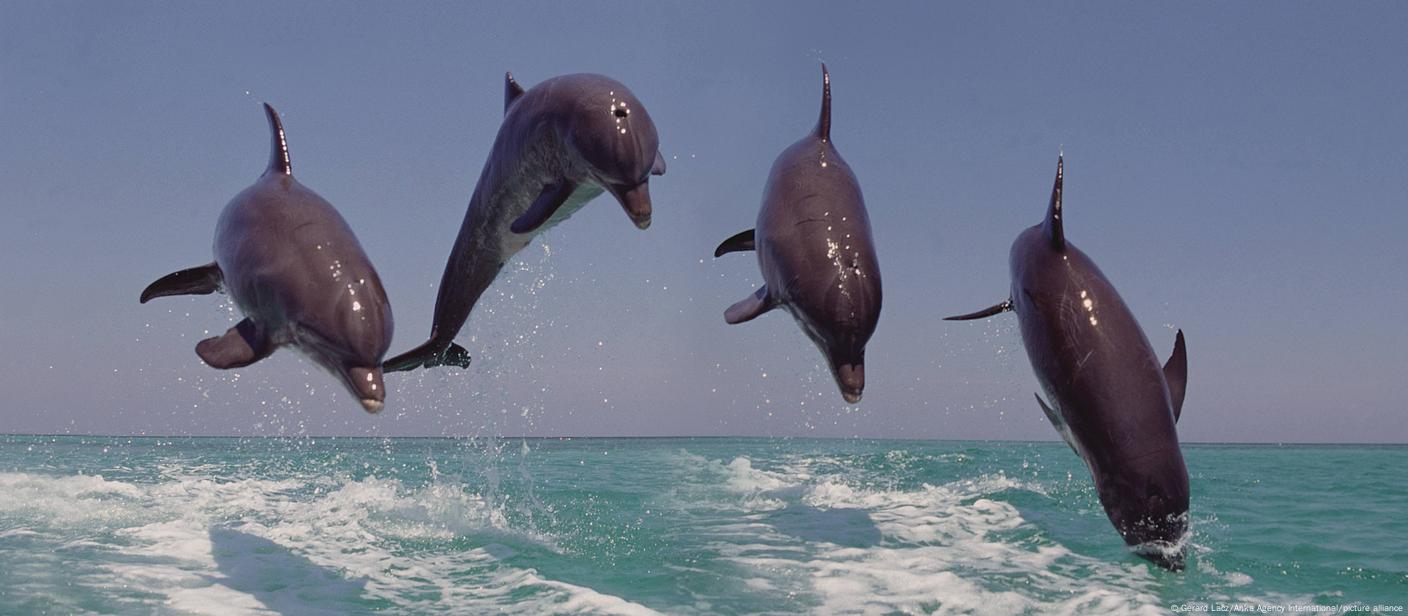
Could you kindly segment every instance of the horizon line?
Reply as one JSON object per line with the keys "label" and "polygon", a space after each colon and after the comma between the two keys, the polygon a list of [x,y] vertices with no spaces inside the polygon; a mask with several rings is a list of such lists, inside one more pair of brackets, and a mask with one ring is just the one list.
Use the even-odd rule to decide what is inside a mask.
{"label": "horizon line", "polygon": [[[857,440],[885,441],[1010,443],[1062,443],[1062,440],[993,439],[971,438],[929,438],[861,436],[839,437],[832,436],[752,435],[623,435],[601,436],[566,435],[542,436],[514,435],[429,435],[391,436],[310,434],[294,435],[214,435],[210,434],[184,435],[165,434],[35,433],[16,432],[12,433],[0,433],[0,438],[13,437],[141,438],[156,439],[218,439],[225,438],[248,439],[437,439],[460,440],[485,438],[531,440],[622,439],[648,440],[683,439],[717,439],[830,440],[838,441]],[[1369,441],[1180,441],[1180,445],[1245,445],[1268,446],[1304,445],[1313,446],[1408,446],[1408,442]]]}

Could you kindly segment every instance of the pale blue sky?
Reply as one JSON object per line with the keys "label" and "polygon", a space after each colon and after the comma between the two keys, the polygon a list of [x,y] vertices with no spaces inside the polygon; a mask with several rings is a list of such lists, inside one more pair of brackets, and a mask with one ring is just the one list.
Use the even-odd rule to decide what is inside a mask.
{"label": "pale blue sky", "polygon": [[[1408,325],[1408,247],[1408,6],[1401,3],[1050,4],[826,3],[398,3],[375,7],[342,3],[0,3],[0,323],[0,431],[207,434],[779,435],[1055,439],[1030,394],[1036,388],[1012,315],[972,325],[937,320],[1005,297],[1009,242],[1044,211],[1058,148],[1065,145],[1067,236],[1101,264],[1164,357],[1179,326],[1188,336],[1190,383],[1180,434],[1196,441],[1408,441]],[[287,351],[235,374],[201,365],[191,347],[235,318],[217,297],[170,298],[139,306],[138,291],[161,274],[209,261],[215,220],[224,204],[264,169],[268,135],[258,103],[267,100],[283,113],[296,174],[346,216],[385,280],[396,318],[395,353],[424,339],[443,263],[500,120],[505,70],[527,86],[563,72],[601,72],[627,83],[655,118],[670,171],[652,182],[654,225],[641,233],[609,199],[594,202],[521,254],[486,298],[459,339],[477,358],[470,371],[391,376],[387,412],[367,417],[333,380]],[[884,313],[868,351],[866,398],[858,409],[843,405],[817,354],[785,312],[727,327],[721,312],[760,283],[752,257],[709,258],[716,242],[753,224],[770,161],[816,121],[819,60],[833,71],[835,141],[865,189],[886,288]]]}

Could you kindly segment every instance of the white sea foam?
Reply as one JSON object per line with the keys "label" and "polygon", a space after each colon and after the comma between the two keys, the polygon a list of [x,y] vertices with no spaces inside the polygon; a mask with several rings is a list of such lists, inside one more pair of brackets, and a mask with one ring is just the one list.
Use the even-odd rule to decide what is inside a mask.
{"label": "white sea foam", "polygon": [[105,479],[94,475],[52,476],[23,473],[0,473],[0,516],[10,515],[41,520],[45,526],[106,526],[123,523],[134,515],[133,501],[143,496],[142,491],[134,485]]}
{"label": "white sea foam", "polygon": [[[202,476],[168,476],[162,483],[142,485],[107,480],[100,477],[0,473],[0,516],[45,523],[59,532],[98,528],[115,536],[101,543],[81,539],[72,545],[109,553],[93,571],[64,572],[73,584],[112,599],[118,613],[151,613],[153,608],[191,614],[339,614],[377,610],[452,614],[511,613],[655,614],[646,607],[586,587],[550,579],[533,570],[513,567],[501,561],[515,549],[495,542],[494,538],[556,550],[544,536],[512,528],[503,512],[460,485],[439,482],[412,488],[390,478],[216,481]],[[396,548],[402,541],[461,542],[483,540],[483,546],[407,552]],[[5,539],[42,535],[34,528],[7,529]],[[137,590],[141,596],[122,600]]]}
{"label": "white sea foam", "polygon": [[[997,474],[906,490],[876,490],[854,483],[844,475],[816,473],[814,468],[838,466],[831,460],[798,459],[770,468],[758,468],[749,458],[741,457],[728,462],[691,459],[690,471],[720,482],[722,488],[745,497],[733,505],[751,515],[724,520],[711,530],[720,538],[710,546],[747,571],[748,587],[797,597],[798,608],[827,613],[887,614],[892,613],[1059,613],[1159,614],[1166,608],[1155,594],[1146,566],[1112,563],[1081,556],[1048,539],[1033,539],[1034,530],[1014,506],[996,496],[1013,489],[1045,494],[1042,486]],[[758,497],[777,502],[760,508]],[[754,540],[744,543],[735,540],[744,534]]]}
{"label": "white sea foam", "polygon": [[[473,488],[434,468],[429,475],[350,476],[317,472],[271,475],[254,465],[236,474],[227,466],[187,467],[170,463],[137,480],[115,471],[106,476],[0,472],[0,547],[21,566],[0,569],[0,597],[46,596],[39,611],[80,614],[98,604],[102,613],[133,614],[547,613],[654,614],[653,607],[673,614],[754,613],[1099,613],[1126,614],[1165,613],[1173,579],[1143,562],[1118,554],[1118,536],[1098,521],[1112,547],[1097,557],[1071,543],[1048,522],[1053,511],[1093,517],[1102,515],[1087,492],[1071,507],[1070,484],[980,470],[945,481],[929,474],[895,472],[889,465],[919,462],[906,454],[880,456],[804,455],[781,449],[761,455],[658,453],[668,473],[658,494],[641,504],[648,524],[660,523],[660,533],[642,536],[619,511],[607,495],[571,515],[539,505],[537,522],[523,511],[531,495],[509,501],[497,474],[483,473],[485,488]],[[1189,573],[1215,581],[1199,590],[1208,600],[1259,603],[1306,603],[1318,597],[1269,594],[1249,574],[1214,569],[1210,549],[1195,539]],[[650,580],[620,596],[574,575],[584,562],[605,567],[629,559],[651,575],[663,571],[672,581]]]}

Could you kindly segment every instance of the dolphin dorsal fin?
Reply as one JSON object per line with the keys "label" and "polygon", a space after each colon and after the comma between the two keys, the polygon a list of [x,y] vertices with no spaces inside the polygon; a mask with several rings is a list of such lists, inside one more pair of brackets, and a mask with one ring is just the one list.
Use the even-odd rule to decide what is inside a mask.
{"label": "dolphin dorsal fin", "polygon": [[280,173],[286,175],[292,175],[291,164],[284,129],[278,113],[268,102],[263,105],[269,122],[272,135],[272,141],[270,159],[265,174],[274,173]]}
{"label": "dolphin dorsal fin", "polygon": [[825,64],[822,64],[823,87],[821,108],[818,121],[814,131],[817,138],[825,142],[830,142],[831,116],[831,93],[829,77],[829,73]]}
{"label": "dolphin dorsal fin", "polygon": [[1187,363],[1185,339],[1181,328],[1176,335],[1175,344],[1172,354],[1164,366],[1163,371],[1169,392],[1173,410],[1175,422],[1181,417],[1181,411],[1186,394],[1187,378]]}
{"label": "dolphin dorsal fin", "polygon": [[505,115],[513,102],[525,92],[524,88],[518,84],[510,72],[506,72],[505,77],[504,106]]}
{"label": "dolphin dorsal fin", "polygon": [[1063,153],[1058,156],[1058,166],[1047,213],[1043,224],[1043,228],[1050,239],[1052,248],[1059,251],[1064,249],[1066,244],[1064,236],[1062,202],[1063,178]]}

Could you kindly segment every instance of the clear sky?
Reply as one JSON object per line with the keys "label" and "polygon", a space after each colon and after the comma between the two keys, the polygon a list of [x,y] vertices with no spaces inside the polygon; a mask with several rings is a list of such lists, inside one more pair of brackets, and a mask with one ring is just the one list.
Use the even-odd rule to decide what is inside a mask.
{"label": "clear sky", "polygon": [[[1066,235],[1101,265],[1166,358],[1177,326],[1187,333],[1190,379],[1180,436],[1191,441],[1408,441],[1408,243],[1408,4],[850,3],[184,3],[0,2],[0,393],[0,432],[160,434],[573,435],[765,435],[1055,439],[1031,395],[1036,386],[1012,315],[966,324],[939,321],[1005,298],[1009,242],[1044,213],[1058,148],[1066,150]],[[610,198],[599,199],[541,238],[504,271],[458,340],[476,356],[472,369],[390,376],[387,411],[368,417],[335,381],[289,350],[238,372],[218,372],[199,363],[192,346],[238,319],[219,295],[136,302],[141,288],[162,274],[210,261],[214,224],[223,204],[261,174],[269,141],[259,101],[283,112],[296,176],[335,205],[352,226],[384,279],[397,318],[393,354],[424,340],[443,263],[499,123],[505,70],[526,86],[565,72],[601,72],[631,86],[657,123],[670,171],[652,182],[654,225],[638,232]],[[724,325],[722,311],[761,283],[751,255],[709,258],[718,241],[753,224],[772,158],[813,126],[819,101],[819,60],[830,65],[834,92],[833,139],[864,187],[885,284],[885,309],[868,351],[865,401],[844,406],[816,351],[784,311],[739,326]]]}

